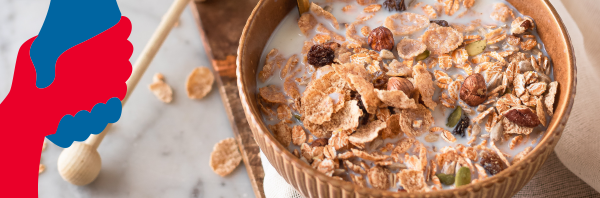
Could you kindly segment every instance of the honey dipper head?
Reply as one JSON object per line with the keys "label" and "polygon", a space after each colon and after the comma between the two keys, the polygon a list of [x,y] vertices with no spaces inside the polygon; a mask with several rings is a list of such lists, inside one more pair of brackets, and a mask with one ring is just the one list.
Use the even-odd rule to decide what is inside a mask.
{"label": "honey dipper head", "polygon": [[75,142],[71,147],[65,149],[60,155],[58,159],[58,170],[62,178],[70,183],[80,186],[86,185],[90,183],[95,180],[99,173],[101,168],[101,159],[98,153],[95,148],[88,144],[79,142]]}

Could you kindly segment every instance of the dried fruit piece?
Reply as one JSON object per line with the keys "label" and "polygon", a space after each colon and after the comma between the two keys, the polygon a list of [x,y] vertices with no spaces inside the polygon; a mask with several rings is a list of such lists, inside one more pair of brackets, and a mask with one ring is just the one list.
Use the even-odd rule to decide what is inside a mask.
{"label": "dried fruit piece", "polygon": [[416,61],[421,61],[427,58],[428,56],[429,58],[430,52],[429,50],[425,50],[425,51],[417,56],[416,55],[416,59],[415,57]]}
{"label": "dried fruit piece", "polygon": [[486,48],[487,44],[487,40],[485,39],[477,41],[476,41],[466,45],[465,48],[466,49],[469,56],[474,56],[479,54],[483,52]]}
{"label": "dried fruit piece", "polygon": [[211,91],[214,81],[214,77],[211,71],[206,67],[197,67],[190,73],[188,77],[186,82],[186,86],[187,94],[190,99],[201,99],[207,95]]}
{"label": "dried fruit piece", "polygon": [[503,170],[506,169],[506,166],[502,161],[498,155],[494,152],[488,149],[484,150],[480,153],[481,157],[480,163],[487,172],[488,173],[493,176],[497,174]]}
{"label": "dried fruit piece", "polygon": [[455,186],[457,187],[469,184],[471,183],[471,172],[469,168],[467,167],[462,167],[457,171],[455,179]]}
{"label": "dried fruit piece", "polygon": [[437,176],[435,177],[439,178],[440,182],[445,185],[453,185],[455,181],[455,175],[453,174],[449,174],[439,173],[435,175]]}
{"label": "dried fruit piece", "polygon": [[469,119],[465,114],[458,123],[456,127],[454,129],[452,133],[452,134],[459,135],[463,137],[465,137],[465,130],[469,127],[470,123],[470,121]]}
{"label": "dried fruit piece", "polygon": [[540,123],[539,119],[536,114],[531,109],[527,107],[520,106],[518,107],[514,107],[509,110],[505,113],[503,115],[510,121],[520,126],[527,127],[535,127],[539,125]]}
{"label": "dried fruit piece", "polygon": [[416,32],[425,28],[429,25],[429,21],[427,17],[423,15],[408,12],[399,13],[395,14],[389,16],[385,19],[384,26],[390,29],[395,36],[402,36],[411,34]]}
{"label": "dried fruit piece", "polygon": [[404,2],[404,0],[385,0],[385,2],[383,4],[384,7],[390,11],[406,11],[406,6]]}
{"label": "dried fruit piece", "polygon": [[427,48],[427,46],[421,42],[417,40],[407,38],[403,38],[397,45],[397,48],[398,54],[401,58],[406,59],[411,59],[424,52]]}
{"label": "dried fruit piece", "polygon": [[460,120],[462,116],[462,110],[460,106],[459,107],[455,107],[457,108],[452,112],[448,118],[446,126],[447,125],[449,127],[455,127],[458,123]]}
{"label": "dried fruit piece", "polygon": [[210,165],[213,171],[223,177],[231,173],[239,164],[242,160],[242,158],[237,145],[234,138],[227,138],[217,143],[213,148],[210,158]]}
{"label": "dried fruit piece", "polygon": [[332,64],[335,57],[335,51],[331,48],[328,46],[321,44],[317,45],[313,45],[307,55],[308,61],[308,63],[316,67],[321,67],[323,66]]}
{"label": "dried fruit piece", "polygon": [[466,78],[460,90],[460,98],[464,101],[471,106],[476,106],[482,103],[486,100],[487,96],[487,88],[485,80],[481,74],[476,73]]}
{"label": "dried fruit piece", "polygon": [[163,75],[159,73],[156,73],[153,78],[153,83],[149,85],[149,88],[156,97],[160,100],[165,103],[170,103],[172,100],[172,95],[173,93],[171,87],[163,81],[164,79]]}
{"label": "dried fruit piece", "polygon": [[372,30],[368,36],[368,43],[371,48],[376,51],[380,51],[384,49],[388,50],[392,50],[394,46],[394,38],[392,32],[387,28],[383,26],[381,26]]}

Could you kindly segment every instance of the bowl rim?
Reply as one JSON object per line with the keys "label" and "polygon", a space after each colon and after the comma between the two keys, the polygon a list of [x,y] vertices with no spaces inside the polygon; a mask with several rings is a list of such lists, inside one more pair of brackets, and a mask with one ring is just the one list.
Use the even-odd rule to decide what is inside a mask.
{"label": "bowl rim", "polygon": [[[576,92],[577,78],[577,71],[575,55],[570,36],[561,18],[552,4],[547,0],[541,0],[547,10],[552,13],[551,17],[557,22],[562,35],[558,36],[563,38],[566,45],[567,56],[572,75],[566,78],[571,80],[567,86],[567,93],[567,101],[562,111],[556,111],[547,128],[546,133],[542,139],[525,158],[496,175],[458,188],[438,190],[437,191],[408,193],[402,192],[395,192],[365,187],[361,187],[350,182],[338,180],[328,176],[314,169],[308,164],[296,157],[286,148],[281,145],[268,130],[261,117],[257,116],[262,114],[249,107],[250,102],[250,98],[255,91],[248,90],[244,83],[241,66],[249,30],[256,22],[257,13],[263,8],[264,3],[270,0],[260,0],[249,17],[241,35],[236,60],[236,71],[238,88],[241,100],[248,122],[255,125],[257,130],[253,130],[253,132],[268,137],[264,139],[268,145],[276,145],[271,147],[293,166],[302,169],[305,173],[326,183],[339,188],[363,194],[397,197],[409,195],[420,196],[433,196],[453,194],[458,195],[463,195],[471,191],[478,191],[484,188],[489,188],[493,187],[495,183],[501,182],[508,177],[512,177],[532,163],[534,159],[546,152],[546,149],[553,149],[562,134],[571,112],[573,105]],[[559,105],[555,110],[559,110]]]}

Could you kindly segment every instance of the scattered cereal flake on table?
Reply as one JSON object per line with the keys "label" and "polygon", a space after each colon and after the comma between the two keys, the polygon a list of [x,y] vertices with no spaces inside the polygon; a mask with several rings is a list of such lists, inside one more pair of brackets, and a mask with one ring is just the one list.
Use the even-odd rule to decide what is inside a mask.
{"label": "scattered cereal flake on table", "polygon": [[410,193],[413,192],[421,192],[426,191],[427,187],[423,174],[423,171],[414,170],[410,169],[405,169],[400,172],[396,174],[400,179],[400,185],[406,190]]}
{"label": "scattered cereal flake on table", "polygon": [[212,72],[206,67],[197,67],[192,71],[188,77],[186,82],[186,86],[187,94],[190,99],[201,99],[205,97],[211,90],[214,82],[214,77]]}
{"label": "scattered cereal flake on table", "polygon": [[379,131],[380,131],[386,127],[386,122],[379,120],[374,120],[376,121],[372,121],[365,125],[360,126],[353,134],[349,136],[349,140],[350,142],[359,143],[365,143],[370,142],[379,136]]}
{"label": "scattered cereal flake on table", "polygon": [[506,22],[508,18],[514,18],[514,14],[511,8],[506,5],[507,4],[500,3],[496,3],[494,6],[494,10],[491,14],[490,17],[495,20],[497,21]]}
{"label": "scattered cereal flake on table", "polygon": [[544,98],[544,103],[546,107],[547,111],[547,113],[551,116],[553,116],[554,106],[555,98],[557,91],[558,87],[558,83],[559,82],[555,81],[549,84],[548,92]]}
{"label": "scattered cereal flake on table", "polygon": [[172,101],[172,97],[173,93],[171,87],[167,84],[164,81],[164,77],[161,73],[156,73],[153,78],[153,83],[149,84],[149,88],[156,97],[160,100],[165,103],[169,103]]}
{"label": "scattered cereal flake on table", "polygon": [[229,174],[239,165],[242,160],[241,154],[240,153],[236,142],[234,138],[227,138],[217,143],[214,147],[210,157],[210,165],[213,171],[223,177]]}
{"label": "scattered cereal flake on table", "polygon": [[390,185],[389,175],[391,174],[389,170],[386,168],[379,166],[374,166],[369,170],[368,175],[369,181],[372,187],[377,189],[384,190],[389,189]]}
{"label": "scattered cereal flake on table", "polygon": [[331,13],[326,11],[321,7],[314,3],[311,3],[310,10],[311,13],[316,15],[317,16],[322,17],[330,21],[331,21],[332,24],[334,28],[339,30],[339,25],[337,20]]}
{"label": "scattered cereal flake on table", "polygon": [[388,16],[385,20],[384,26],[392,31],[395,36],[402,36],[411,34],[416,32],[425,28],[430,24],[429,20],[426,16],[418,14],[407,12],[398,13]]}
{"label": "scattered cereal flake on table", "polygon": [[421,64],[417,64],[413,69],[413,73],[414,79],[415,89],[419,91],[420,95],[422,96],[421,98],[427,107],[428,107],[433,110],[437,105],[438,104],[433,101],[433,95],[435,91],[435,88],[433,87],[433,83],[431,75]]}
{"label": "scattered cereal flake on table", "polygon": [[457,31],[451,27],[443,27],[439,26],[435,28],[429,28],[421,37],[421,39],[426,46],[428,50],[435,54],[441,55],[442,54],[447,54],[458,47],[463,43],[463,34]]}
{"label": "scattered cereal flake on table", "polygon": [[375,91],[378,97],[385,105],[394,107],[402,109],[413,109],[417,108],[417,106],[415,100],[408,97],[403,91],[399,90],[390,90],[392,91],[375,89]]}
{"label": "scattered cereal flake on table", "polygon": [[44,164],[40,164],[39,167],[39,174],[43,173],[45,170],[45,165]]}
{"label": "scattered cereal flake on table", "polygon": [[407,38],[403,38],[400,42],[397,43],[397,48],[398,54],[401,58],[406,59],[411,59],[424,52],[427,48],[427,46],[421,42],[422,41]]}
{"label": "scattered cereal flake on table", "polygon": [[298,21],[298,25],[302,33],[306,36],[310,35],[309,34],[309,31],[313,29],[317,24],[318,22],[313,15],[307,12],[302,14]]}

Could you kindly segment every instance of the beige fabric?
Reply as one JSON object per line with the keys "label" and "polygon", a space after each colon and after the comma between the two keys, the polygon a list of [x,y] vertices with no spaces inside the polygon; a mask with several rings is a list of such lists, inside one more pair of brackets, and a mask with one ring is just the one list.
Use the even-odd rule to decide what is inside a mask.
{"label": "beige fabric", "polygon": [[[600,118],[600,55],[600,0],[550,0],[560,15],[568,30],[576,53],[578,83],[574,106],[568,123],[561,139],[555,149],[555,153],[551,154],[540,170],[524,188],[514,196],[515,198],[556,197],[600,197],[600,169]],[[275,197],[300,197],[294,189],[281,178],[262,154],[261,159],[265,168],[265,193],[268,198]]]}
{"label": "beige fabric", "polygon": [[588,184],[600,192],[600,117],[598,114],[600,110],[600,35],[600,0],[553,0],[552,2],[561,16],[568,30],[576,52],[577,72],[577,78],[578,82],[574,106],[570,118],[563,135],[555,149],[556,154],[566,167]]}

